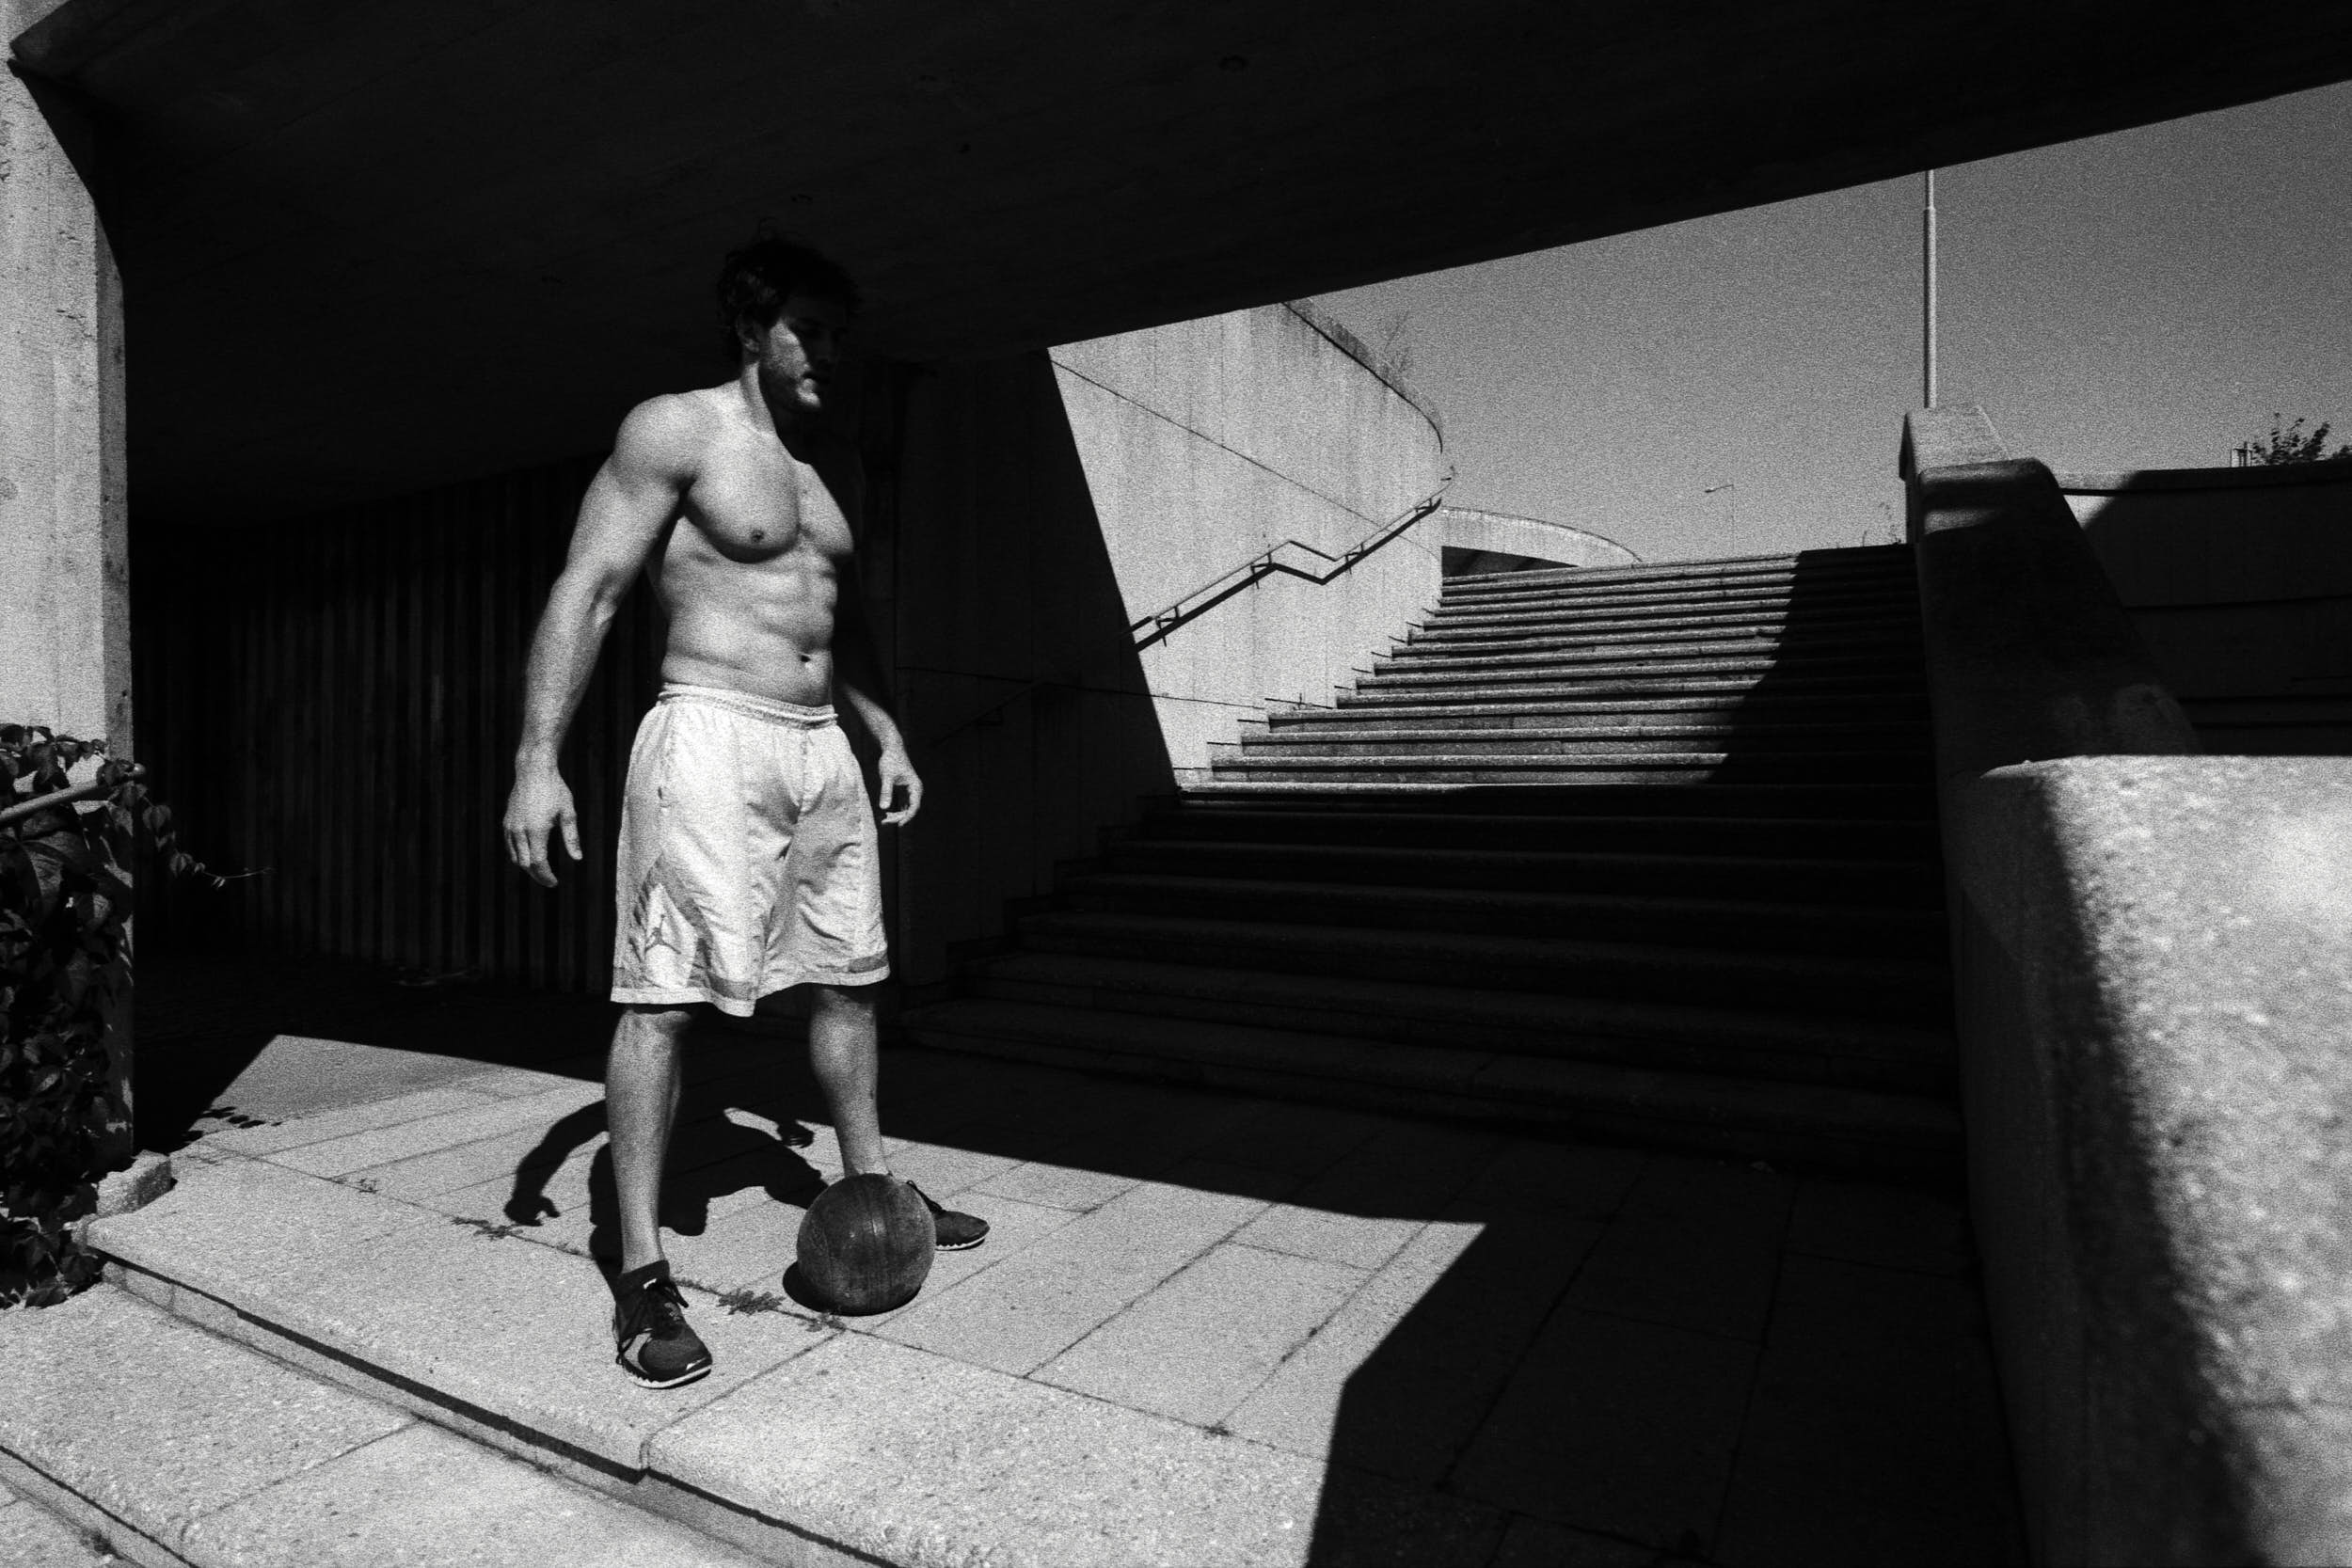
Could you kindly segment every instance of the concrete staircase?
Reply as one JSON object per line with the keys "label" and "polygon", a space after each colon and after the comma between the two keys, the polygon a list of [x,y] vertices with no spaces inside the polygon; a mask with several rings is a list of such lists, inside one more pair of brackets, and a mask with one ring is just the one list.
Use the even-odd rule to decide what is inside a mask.
{"label": "concrete staircase", "polygon": [[1274,710],[1213,757],[1215,777],[1060,872],[1054,895],[1016,909],[1011,936],[963,965],[958,998],[910,1011],[910,1037],[941,1047],[1394,1110],[1551,1126],[1602,1137],[1866,1169],[1947,1169],[1958,1154],[1947,968],[1915,593],[1905,546],[1621,568],[1506,573],[1449,579],[1439,607],[1329,709]]}

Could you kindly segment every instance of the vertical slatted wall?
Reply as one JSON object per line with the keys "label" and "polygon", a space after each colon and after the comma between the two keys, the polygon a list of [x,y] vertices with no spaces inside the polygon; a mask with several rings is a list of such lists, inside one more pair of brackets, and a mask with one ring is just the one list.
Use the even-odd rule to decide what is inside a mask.
{"label": "vertical slatted wall", "polygon": [[568,739],[562,764],[580,808],[585,862],[557,862],[562,886],[548,894],[506,865],[499,826],[512,775],[527,644],[564,553],[594,458],[527,470],[321,516],[244,530],[152,530],[135,544],[136,696],[143,754],[180,818],[185,847],[219,870],[250,872],[221,891],[152,885],[142,904],[142,942],[174,952],[217,948],[345,955],[439,973],[467,969],[542,986],[595,990],[608,984],[612,935],[612,850],[628,742],[658,681],[658,613],[647,593],[625,602]]}

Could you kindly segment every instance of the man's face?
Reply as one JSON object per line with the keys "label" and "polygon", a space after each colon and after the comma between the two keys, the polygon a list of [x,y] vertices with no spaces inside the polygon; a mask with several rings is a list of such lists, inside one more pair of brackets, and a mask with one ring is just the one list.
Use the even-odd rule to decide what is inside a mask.
{"label": "man's face", "polygon": [[838,301],[795,291],[787,299],[774,323],[752,338],[760,381],[771,407],[782,411],[811,415],[821,411],[839,359],[842,341],[848,327],[848,311]]}

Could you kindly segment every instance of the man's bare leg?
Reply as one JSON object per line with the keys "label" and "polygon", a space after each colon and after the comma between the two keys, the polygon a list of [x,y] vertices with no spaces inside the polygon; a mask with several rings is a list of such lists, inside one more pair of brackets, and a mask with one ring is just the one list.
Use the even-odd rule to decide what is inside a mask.
{"label": "man's bare leg", "polygon": [[878,1094],[879,1058],[875,1006],[871,988],[811,985],[809,1042],[811,1068],[828,1102],[847,1175],[891,1174],[879,1124]]}
{"label": "man's bare leg", "polygon": [[663,1258],[659,1227],[660,1185],[681,1088],[680,1053],[691,1015],[683,1007],[628,1006],[616,1028],[608,1059],[607,1108],[622,1244],[621,1270],[636,1270]]}

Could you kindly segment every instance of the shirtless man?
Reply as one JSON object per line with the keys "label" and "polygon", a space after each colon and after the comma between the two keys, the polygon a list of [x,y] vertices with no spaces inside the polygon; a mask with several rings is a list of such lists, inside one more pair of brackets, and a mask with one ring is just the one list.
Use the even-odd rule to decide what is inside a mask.
{"label": "shirtless man", "polygon": [[[607,1104],[622,1244],[615,1309],[616,1360],[643,1386],[673,1387],[707,1374],[712,1358],[690,1326],[664,1257],[657,1216],[662,1167],[679,1095],[679,1046],[699,1006],[748,1017],[759,997],[803,983],[811,987],[810,1053],[849,1174],[890,1173],[878,1121],[878,1057],[872,987],[888,975],[874,812],[886,826],[913,819],[923,791],[888,707],[855,577],[854,531],[862,489],[855,455],[819,424],[856,291],[837,266],[805,248],[765,235],[727,259],[720,283],[721,318],[739,369],[730,383],[644,402],[623,421],[613,452],[592,481],[529,658],[522,737],[503,830],[512,862],[552,888],[549,840],[556,829],[574,861],[581,855],[572,795],[557,771],[557,753],[617,606],[639,573],[647,572],[669,616],[660,700],[642,723],[631,754],[620,837],[613,999],[624,1006],[609,1055]],[[868,809],[861,774],[831,705],[838,699],[880,749],[879,799]],[[977,1245],[988,1226],[926,1199],[943,1249]]]}

